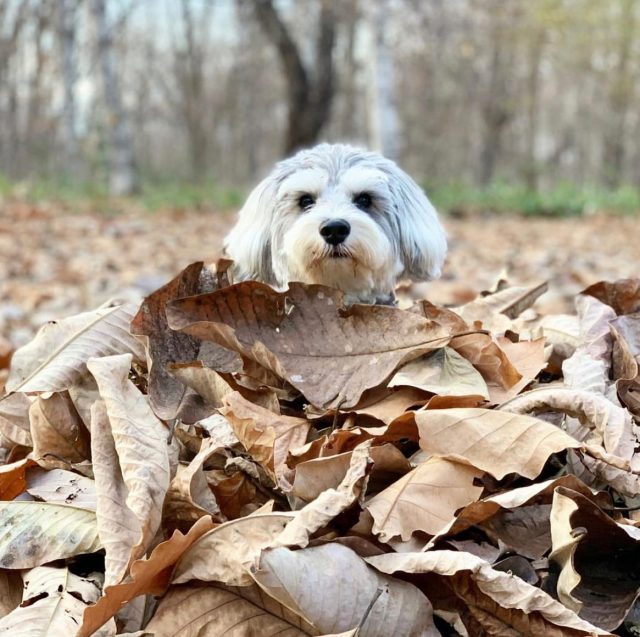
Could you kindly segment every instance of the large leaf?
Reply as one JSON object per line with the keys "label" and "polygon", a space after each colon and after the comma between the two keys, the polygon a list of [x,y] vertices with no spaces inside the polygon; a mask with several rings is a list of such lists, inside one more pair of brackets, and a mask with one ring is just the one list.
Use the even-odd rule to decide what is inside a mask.
{"label": "large leaf", "polygon": [[30,501],[15,501],[11,502],[0,502],[0,526],[3,530],[0,540],[0,568],[20,569],[31,568],[54,560],[67,558],[84,553],[92,553],[102,548],[97,529],[96,516],[94,512],[68,505],[45,503]]}
{"label": "large leaf", "polygon": [[[587,637],[610,634],[585,621],[541,590],[508,573],[494,569],[485,561],[469,553],[449,551],[434,551],[423,553],[387,554],[366,558],[367,562],[383,573],[428,573],[441,576],[466,607],[466,619],[477,626],[485,626],[485,631],[476,634],[523,635],[553,637],[574,637],[581,634]],[[436,580],[434,584],[441,590],[443,584]]]}
{"label": "large leaf", "polygon": [[205,295],[174,301],[167,306],[167,315],[171,327],[202,339],[213,341],[257,362],[285,379],[302,392],[311,403],[320,408],[341,405],[348,407],[355,405],[364,391],[381,383],[402,363],[448,343],[449,330],[416,314],[390,307],[356,305],[345,309],[342,293],[322,286],[292,283],[286,292],[278,292],[266,285],[255,282],[244,282]]}
{"label": "large leaf", "polygon": [[124,304],[110,307],[105,307],[47,324],[41,328],[33,341],[18,350],[13,356],[11,370],[6,386],[8,392],[20,391],[25,393],[36,392],[64,391],[75,384],[87,372],[86,363],[91,358],[130,353],[139,361],[144,361],[144,347],[129,331],[129,324],[136,309],[135,304]]}
{"label": "large leaf", "polygon": [[321,634],[316,629],[297,615],[266,595],[256,585],[237,588],[229,588],[222,586],[192,584],[172,587],[167,594],[160,602],[147,628],[155,637],[174,637],[178,635],[196,635],[204,637],[303,637]]}
{"label": "large leaf", "polygon": [[145,337],[147,344],[147,355],[149,374],[149,399],[154,412],[161,418],[169,421],[178,415],[187,389],[184,384],[170,373],[167,368],[168,363],[187,362],[205,356],[208,363],[214,364],[216,369],[238,371],[243,367],[237,354],[223,348],[211,345],[201,353],[201,341],[186,334],[174,331],[169,328],[165,312],[166,304],[172,300],[210,291],[219,285],[201,261],[190,265],[168,283],[145,298],[131,324],[131,333]]}
{"label": "large leaf", "polygon": [[381,541],[387,541],[394,537],[400,536],[402,540],[409,540],[413,531],[422,531],[429,534],[435,534],[449,523],[456,510],[467,505],[477,499],[482,492],[482,487],[474,484],[474,480],[481,477],[483,472],[469,466],[435,457],[424,462],[368,501],[365,506],[374,519],[373,532],[379,534]]}
{"label": "large leaf", "polygon": [[[261,588],[285,606],[324,632],[332,633],[344,631],[360,626],[358,633],[361,637],[387,637],[392,634],[407,637],[435,637],[440,634],[433,624],[430,602],[413,585],[378,573],[372,569],[351,549],[336,543],[294,551],[284,548],[271,549],[263,553],[259,570],[253,575]],[[383,593],[376,597],[378,589],[382,589]],[[368,607],[375,597],[373,607]]]}
{"label": "large leaf", "polygon": [[[89,604],[96,601],[100,595],[100,581],[91,577],[81,577],[72,573],[66,568],[38,567],[25,574],[25,587],[22,605],[0,620],[0,633],[25,637],[46,637],[75,635],[82,618],[82,614]],[[107,637],[115,633],[115,626],[113,622],[108,626],[94,633],[95,637]]]}
{"label": "large leaf", "polygon": [[132,355],[122,355],[89,360],[88,367],[98,383],[103,401],[96,402],[92,410],[92,450],[97,491],[97,514],[101,537],[105,545],[107,556],[106,584],[117,583],[125,575],[128,565],[145,553],[159,528],[164,498],[169,485],[170,473],[166,427],[154,414],[145,398],[128,378]]}
{"label": "large leaf", "polygon": [[415,416],[420,434],[420,445],[425,451],[471,465],[488,472],[499,480],[511,472],[530,478],[538,476],[550,455],[563,450],[581,446],[578,442],[553,425],[532,417],[485,409],[447,409],[443,410],[425,410],[416,412]]}

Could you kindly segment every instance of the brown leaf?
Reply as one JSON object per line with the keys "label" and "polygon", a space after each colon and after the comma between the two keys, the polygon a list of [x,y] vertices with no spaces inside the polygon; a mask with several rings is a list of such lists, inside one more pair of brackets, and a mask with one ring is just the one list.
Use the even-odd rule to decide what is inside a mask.
{"label": "brown leaf", "polygon": [[373,532],[379,535],[381,541],[386,542],[399,535],[403,541],[410,540],[411,534],[418,530],[432,535],[437,533],[450,522],[456,510],[478,499],[483,487],[474,485],[474,480],[481,477],[483,473],[473,467],[435,457],[424,462],[368,501],[365,506],[374,519]]}
{"label": "brown leaf", "polygon": [[0,619],[6,616],[18,606],[22,600],[23,581],[18,571],[0,570]]}
{"label": "brown leaf", "polygon": [[[166,304],[173,300],[209,291],[217,287],[209,270],[205,268],[201,261],[190,265],[168,283],[145,298],[131,324],[131,333],[145,337],[149,375],[149,400],[154,411],[160,419],[171,420],[177,417],[185,396],[186,388],[184,384],[167,370],[167,364],[187,362],[197,359],[201,352],[201,341],[184,333],[174,331],[169,328],[165,312]],[[221,347],[210,344],[206,353],[207,363],[214,365],[217,369],[227,371],[238,371],[242,369],[242,363],[237,354]]]}
{"label": "brown leaf", "polygon": [[220,411],[231,423],[238,438],[249,454],[265,468],[276,484],[287,485],[289,471],[286,465],[288,451],[305,443],[310,426],[307,420],[293,417],[278,415],[248,401],[238,391],[224,397],[225,407]]}
{"label": "brown leaf", "polygon": [[[554,637],[575,637],[579,635],[590,637],[610,634],[586,622],[541,590],[510,574],[493,569],[487,562],[471,554],[458,551],[431,551],[423,553],[388,554],[366,558],[367,562],[383,573],[426,573],[439,575],[463,604],[463,613],[472,615],[462,618],[478,627],[481,632],[472,634],[523,635]],[[442,583],[436,582],[436,586],[442,587]]]}
{"label": "brown leaf", "polygon": [[252,515],[222,524],[202,535],[182,557],[176,567],[172,581],[177,584],[196,579],[204,581],[216,581],[231,585],[245,586],[251,583],[250,569],[257,566],[260,553],[263,549],[271,544],[293,518],[293,513],[276,512]]}
{"label": "brown leaf", "polygon": [[202,517],[191,528],[186,535],[176,530],[168,541],[163,542],[156,547],[148,558],[134,561],[131,566],[131,578],[125,583],[105,587],[104,594],[96,603],[85,610],[82,619],[82,624],[78,630],[77,637],[89,637],[119,611],[126,603],[143,594],[161,595],[167,587],[170,580],[173,568],[179,559],[201,536],[212,528],[213,524],[210,518]]}
{"label": "brown leaf", "polygon": [[511,472],[530,478],[537,477],[551,454],[570,448],[580,447],[578,442],[556,427],[544,421],[531,417],[484,409],[450,409],[446,410],[429,410],[416,412],[415,416],[420,434],[420,446],[427,452],[471,465],[489,473],[499,480]]}
{"label": "brown leaf", "polygon": [[90,458],[91,454],[89,433],[73,404],[68,393],[53,393],[48,397],[40,396],[32,403],[29,413],[31,428],[31,435],[33,442],[33,455],[44,468],[53,467],[68,468],[69,464],[78,463]]}
{"label": "brown leaf", "polygon": [[268,286],[257,282],[243,282],[207,295],[174,301],[167,306],[167,314],[171,327],[230,348],[266,367],[299,389],[312,404],[322,409],[341,404],[347,408],[356,404],[364,391],[382,383],[400,364],[448,343],[448,330],[415,314],[391,307],[354,305],[349,308],[344,307],[342,293],[322,286],[292,283],[286,292],[277,292]]}
{"label": "brown leaf", "polygon": [[621,624],[640,591],[637,566],[640,561],[640,530],[634,527],[617,524],[589,499],[578,493],[564,487],[559,487],[554,494],[551,516],[551,528],[553,547],[550,559],[558,563],[562,569],[558,581],[558,596],[564,605],[573,610],[586,620],[606,630],[614,630]]}
{"label": "brown leaf", "polygon": [[545,353],[545,340],[541,338],[531,341],[521,341],[514,343],[504,337],[497,337],[498,344],[522,378],[514,385],[507,390],[494,386],[490,388],[491,403],[501,404],[519,393],[536,378],[539,372],[546,366]]}
{"label": "brown leaf", "polygon": [[169,485],[170,474],[166,428],[155,416],[145,398],[128,378],[131,354],[89,360],[88,368],[96,379],[103,401],[96,402],[92,411],[92,450],[98,499],[97,515],[101,538],[106,548],[107,570],[105,580],[107,584],[118,583],[125,574],[130,563],[145,554],[159,526],[164,498]]}
{"label": "brown leaf", "polygon": [[25,459],[6,465],[0,467],[0,500],[4,500],[8,501],[13,499],[25,491],[26,487],[26,480],[25,476],[26,472],[29,467],[38,466],[32,459]]}
{"label": "brown leaf", "polygon": [[15,445],[20,445],[26,447],[31,447],[33,443],[31,437],[29,419],[29,410],[31,402],[27,396],[18,393],[3,397],[0,401],[0,434],[9,441]]}
{"label": "brown leaf", "polygon": [[620,279],[614,282],[609,282],[603,281],[592,285],[581,292],[584,294],[592,296],[612,307],[618,315],[622,315],[629,314],[640,311],[640,279],[636,278],[631,278],[627,279]]}
{"label": "brown leaf", "polygon": [[488,528],[505,543],[526,557],[540,558],[551,546],[549,514],[554,491],[558,486],[565,486],[579,491],[584,494],[591,495],[591,491],[572,474],[540,483],[514,489],[471,503],[461,510],[446,528],[442,529],[428,544],[427,548],[435,547],[438,542],[455,536],[475,526]]}

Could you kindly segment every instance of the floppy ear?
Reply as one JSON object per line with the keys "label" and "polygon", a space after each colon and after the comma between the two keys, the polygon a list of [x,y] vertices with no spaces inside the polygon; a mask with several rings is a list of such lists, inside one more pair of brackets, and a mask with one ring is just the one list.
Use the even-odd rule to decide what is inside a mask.
{"label": "floppy ear", "polygon": [[403,171],[390,161],[385,171],[390,175],[388,185],[391,193],[394,216],[397,224],[396,230],[399,241],[399,255],[404,268],[401,276],[419,280],[434,279],[440,276],[447,250],[446,234],[438,218],[436,211],[421,188]]}
{"label": "floppy ear", "polygon": [[251,193],[239,213],[236,224],[224,240],[224,253],[235,262],[235,276],[237,280],[255,279],[271,284],[276,284],[272,261],[271,230],[274,217],[277,185],[277,180],[271,174],[257,185]]}

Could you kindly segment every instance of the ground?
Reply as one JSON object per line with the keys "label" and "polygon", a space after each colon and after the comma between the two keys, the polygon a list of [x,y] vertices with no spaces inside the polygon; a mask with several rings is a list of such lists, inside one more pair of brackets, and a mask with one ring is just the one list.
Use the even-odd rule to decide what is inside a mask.
{"label": "ground", "polygon": [[[151,212],[131,206],[117,213],[43,203],[37,204],[18,201],[4,201],[0,208],[0,334],[15,347],[26,342],[43,322],[92,308],[113,297],[137,299],[153,290],[189,263],[197,260],[212,261],[219,255],[223,236],[233,220],[233,214],[207,209]],[[550,281],[549,291],[540,302],[544,312],[571,311],[573,295],[593,282],[637,275],[640,250],[638,243],[638,218],[619,216],[588,216],[554,219],[516,216],[475,214],[470,216],[443,219],[451,242],[449,256],[442,280],[417,288],[415,293],[439,304],[458,304],[471,299],[478,291],[489,287],[505,270],[511,283],[520,284]]]}

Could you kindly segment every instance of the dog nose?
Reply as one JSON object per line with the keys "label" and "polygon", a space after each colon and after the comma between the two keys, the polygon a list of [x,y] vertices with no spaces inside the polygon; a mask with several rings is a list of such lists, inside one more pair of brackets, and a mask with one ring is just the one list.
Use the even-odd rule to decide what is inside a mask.
{"label": "dog nose", "polygon": [[350,232],[350,225],[347,221],[340,219],[325,221],[320,227],[320,233],[327,243],[334,246],[343,243],[349,234]]}

